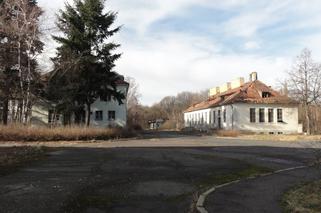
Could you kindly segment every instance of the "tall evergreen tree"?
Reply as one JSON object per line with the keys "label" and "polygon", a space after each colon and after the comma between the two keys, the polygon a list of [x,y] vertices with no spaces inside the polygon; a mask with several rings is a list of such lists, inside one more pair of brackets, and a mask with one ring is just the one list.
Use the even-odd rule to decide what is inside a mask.
{"label": "tall evergreen tree", "polygon": [[[53,60],[55,64],[55,69],[51,77],[49,87],[54,89],[56,94],[64,94],[55,100],[64,105],[67,103],[73,103],[74,107],[79,108],[83,107],[87,110],[86,123],[88,127],[90,124],[90,116],[91,106],[94,101],[99,98],[105,99],[108,96],[113,96],[121,105],[125,95],[117,91],[116,82],[120,79],[120,75],[113,71],[115,61],[120,58],[121,54],[115,54],[112,52],[120,46],[107,40],[121,29],[118,27],[111,29],[117,14],[111,11],[104,13],[104,0],[74,0],[74,7],[67,3],[64,11],[59,12],[57,26],[65,36],[52,36],[60,45],[57,49],[57,55]],[[64,81],[65,86],[58,86]]]}

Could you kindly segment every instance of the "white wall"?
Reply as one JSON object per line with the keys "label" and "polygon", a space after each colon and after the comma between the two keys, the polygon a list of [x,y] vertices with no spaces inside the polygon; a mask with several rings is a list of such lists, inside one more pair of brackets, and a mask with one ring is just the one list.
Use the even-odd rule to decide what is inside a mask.
{"label": "white wall", "polygon": [[[233,105],[234,109],[234,129],[243,130],[266,133],[272,132],[277,133],[281,132],[285,134],[294,133],[298,133],[301,125],[298,124],[298,107],[294,106],[275,105],[269,104],[243,104],[239,103]],[[250,108],[256,108],[256,122],[251,124],[250,120]],[[265,122],[260,124],[259,120],[259,108],[265,108]],[[274,119],[273,123],[268,123],[268,109],[274,109]],[[277,117],[277,109],[282,109],[283,113],[283,122],[278,122]]]}
{"label": "white wall", "polygon": [[[298,108],[294,106],[275,105],[267,104],[248,104],[239,103],[231,105],[223,106],[202,110],[192,112],[184,113],[185,127],[194,127],[199,129],[210,128],[217,129],[219,128],[227,130],[236,130],[251,131],[259,133],[268,133],[272,132],[276,134],[280,133],[287,134],[292,133],[296,133],[300,132],[300,127],[303,126],[298,124]],[[256,122],[251,124],[250,120],[250,108],[256,108]],[[260,124],[259,119],[259,109],[264,107],[265,111],[265,122]],[[268,109],[272,109],[270,108],[274,109],[274,119],[273,123],[268,123]],[[277,120],[277,109],[282,109],[283,113],[283,121],[285,122],[279,123]],[[221,121],[219,126],[219,118],[218,113],[219,109],[221,112]],[[224,123],[224,110],[226,110],[226,120]],[[208,122],[202,122],[202,118],[206,118],[204,117],[207,116],[206,121]],[[216,112],[215,121],[214,120],[214,111]]]}
{"label": "white wall", "polygon": [[[127,122],[127,110],[126,99],[122,100],[124,104],[119,105],[117,101],[112,99],[111,101],[102,101],[98,98],[91,106],[91,112],[92,110],[91,117],[91,126],[98,127],[118,126],[122,127],[126,126]],[[95,120],[95,112],[97,111],[103,111],[103,120],[99,121]],[[108,120],[108,111],[115,111],[116,115],[115,114],[115,119],[114,121]],[[126,95],[127,93],[127,86],[118,86],[117,89],[122,92]]]}

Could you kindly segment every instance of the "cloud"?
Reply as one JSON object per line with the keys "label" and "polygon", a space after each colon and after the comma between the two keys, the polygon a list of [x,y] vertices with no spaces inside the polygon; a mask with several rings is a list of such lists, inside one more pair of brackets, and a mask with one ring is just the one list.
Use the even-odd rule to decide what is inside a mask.
{"label": "cloud", "polygon": [[244,49],[247,50],[252,50],[259,49],[261,47],[259,43],[255,41],[249,41],[244,44]]}
{"label": "cloud", "polygon": [[[240,76],[247,77],[250,72],[255,71],[259,72],[259,78],[270,85],[276,85],[276,79],[284,79],[284,70],[291,68],[292,59],[305,47],[311,48],[316,59],[321,61],[320,41],[321,35],[321,2],[317,0],[264,0],[260,1],[252,0],[151,0],[110,0],[106,2],[108,10],[119,12],[116,25],[123,25],[122,31],[111,39],[122,44],[120,51],[124,54],[117,63],[116,70],[122,74],[134,77],[140,85],[142,96],[142,103],[149,104],[159,101],[162,97],[175,94],[182,91],[197,91],[216,86]],[[56,0],[54,4],[49,0],[38,0],[39,4],[46,10],[46,26],[53,26],[56,12],[63,8],[64,0]],[[44,69],[50,69],[49,56],[54,56],[56,44],[51,40],[47,31],[46,40],[46,52],[39,58]],[[183,26],[175,27],[161,28],[159,24],[165,19],[169,25],[175,25],[177,19],[183,20],[193,20],[193,23],[187,23]],[[206,16],[202,14],[202,10],[207,11]],[[212,18],[224,14],[218,19]],[[202,29],[196,28],[201,25]]]}
{"label": "cloud", "polygon": [[[124,74],[135,77],[142,91],[144,103],[151,104],[158,101],[163,97],[169,95],[173,95],[182,91],[198,91],[210,88],[216,86],[240,76],[247,77],[250,72],[258,70],[260,78],[267,82],[268,84],[272,84],[276,78],[283,78],[283,72],[290,64],[290,60],[283,58],[264,57],[255,55],[221,54],[221,47],[202,37],[197,37],[185,36],[181,34],[171,34],[159,39],[149,39],[141,41],[140,45],[123,44],[123,49],[127,49],[118,63],[117,69],[122,70]],[[271,76],[271,72],[279,74]]]}

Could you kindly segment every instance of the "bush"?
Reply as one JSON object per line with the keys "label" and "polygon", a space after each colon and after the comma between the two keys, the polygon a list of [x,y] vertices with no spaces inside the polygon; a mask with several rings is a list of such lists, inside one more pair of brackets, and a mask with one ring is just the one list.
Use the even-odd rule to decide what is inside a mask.
{"label": "bush", "polygon": [[96,128],[74,127],[58,127],[54,128],[38,127],[34,127],[15,125],[11,125],[9,126],[0,126],[0,141],[59,141],[66,140],[64,141],[81,140],[105,140],[126,137],[131,137],[136,134],[128,129],[116,128]]}

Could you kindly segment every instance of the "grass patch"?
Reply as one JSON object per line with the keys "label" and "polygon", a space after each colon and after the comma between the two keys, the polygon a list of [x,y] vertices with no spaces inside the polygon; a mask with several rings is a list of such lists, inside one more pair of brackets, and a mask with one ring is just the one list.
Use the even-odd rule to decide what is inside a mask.
{"label": "grass patch", "polygon": [[114,129],[108,128],[96,128],[74,127],[59,127],[55,128],[37,127],[22,126],[16,125],[12,125],[10,126],[0,126],[0,141],[62,141],[97,140],[104,140],[122,138],[126,138],[135,136],[134,132],[127,129],[115,128]]}
{"label": "grass patch", "polygon": [[21,167],[26,165],[32,162],[38,161],[44,158],[45,156],[46,149],[43,147],[9,147],[7,148],[0,148],[0,175],[5,175],[10,173]]}
{"label": "grass patch", "polygon": [[[226,183],[244,178],[248,177],[257,176],[266,173],[272,172],[273,170],[269,168],[258,166],[251,164],[243,162],[245,165],[245,167],[239,169],[233,170],[229,173],[225,174],[219,174],[215,172],[211,173],[211,172],[205,177],[196,183],[196,187],[200,190],[204,190],[213,186],[214,185],[218,185]],[[222,159],[222,157],[218,157],[213,155],[206,155],[192,154],[193,158],[211,161],[218,160]],[[241,161],[237,159],[233,159],[227,158],[235,162],[235,164],[238,164],[243,161]]]}
{"label": "grass patch", "polygon": [[219,185],[237,180],[244,178],[250,177],[254,177],[265,173],[271,172],[272,170],[268,168],[256,166],[254,165],[248,165],[248,167],[244,169],[238,171],[234,171],[230,173],[226,174],[223,174],[211,173],[205,178],[204,178],[196,184],[197,186],[200,190],[204,190],[209,188],[215,185]]}
{"label": "grass patch", "polygon": [[301,185],[289,191],[284,195],[282,203],[284,208],[284,212],[288,213],[292,212],[301,213],[317,213],[321,212],[321,180],[318,181]]}

